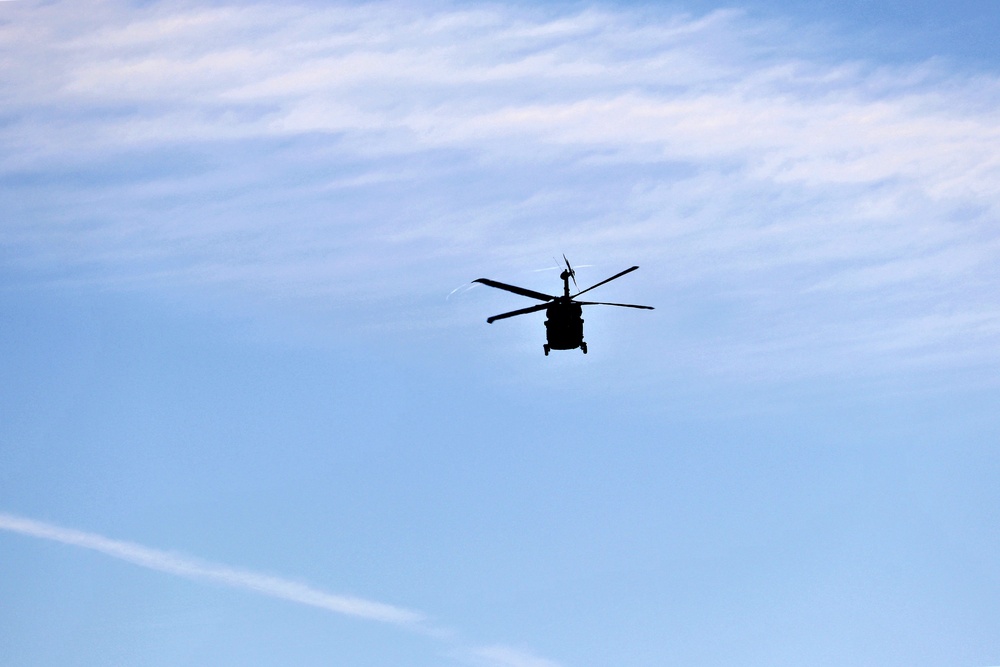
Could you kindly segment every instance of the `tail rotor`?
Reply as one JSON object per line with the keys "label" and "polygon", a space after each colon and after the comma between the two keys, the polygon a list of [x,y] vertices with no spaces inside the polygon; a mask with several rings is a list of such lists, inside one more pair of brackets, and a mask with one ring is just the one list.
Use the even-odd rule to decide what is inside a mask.
{"label": "tail rotor", "polygon": [[563,255],[563,259],[566,266],[566,273],[568,278],[572,279],[573,283],[575,289],[579,289],[575,277],[575,270],[573,269],[564,253]]}

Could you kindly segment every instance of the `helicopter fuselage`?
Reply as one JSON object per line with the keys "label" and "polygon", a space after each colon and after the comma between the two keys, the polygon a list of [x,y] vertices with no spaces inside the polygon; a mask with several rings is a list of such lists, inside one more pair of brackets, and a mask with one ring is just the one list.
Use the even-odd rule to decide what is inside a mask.
{"label": "helicopter fuselage", "polygon": [[547,342],[545,349],[546,355],[550,349],[563,350],[582,348],[586,351],[586,345],[583,341],[583,329],[582,306],[566,297],[556,299],[547,306],[545,323]]}

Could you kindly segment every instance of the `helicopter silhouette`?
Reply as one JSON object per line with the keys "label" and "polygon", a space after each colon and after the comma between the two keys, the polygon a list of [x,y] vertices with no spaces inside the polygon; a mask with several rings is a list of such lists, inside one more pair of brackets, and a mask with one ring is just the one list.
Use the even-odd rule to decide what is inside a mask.
{"label": "helicopter silhouette", "polygon": [[572,278],[574,288],[578,288],[574,271],[567,258],[563,255],[566,268],[559,274],[564,284],[564,292],[562,296],[549,295],[532,290],[484,278],[477,279],[474,282],[542,301],[543,303],[487,318],[487,323],[516,316],[545,310],[547,319],[545,321],[547,342],[543,347],[545,355],[549,355],[550,350],[566,350],[580,348],[585,355],[588,351],[587,344],[583,339],[583,330],[582,305],[604,305],[653,310],[650,306],[617,303],[577,301],[576,297],[638,269],[636,265],[576,293],[571,295],[569,282]]}

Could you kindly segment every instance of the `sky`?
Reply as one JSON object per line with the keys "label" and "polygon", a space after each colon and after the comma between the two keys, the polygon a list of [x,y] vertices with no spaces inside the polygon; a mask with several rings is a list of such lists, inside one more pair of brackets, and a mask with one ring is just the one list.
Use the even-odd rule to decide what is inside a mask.
{"label": "sky", "polygon": [[[995,47],[1000,8],[995,2],[552,2],[38,2],[0,1],[0,663],[38,665],[300,665],[528,667],[707,665],[1000,665],[1000,486],[1000,60]],[[653,312],[596,306],[585,309],[586,356],[576,349],[544,355],[543,312],[486,324],[486,318],[533,302],[471,281],[483,277],[557,294],[563,253],[583,288],[637,264],[641,269],[588,293],[596,300],[654,305]]]}

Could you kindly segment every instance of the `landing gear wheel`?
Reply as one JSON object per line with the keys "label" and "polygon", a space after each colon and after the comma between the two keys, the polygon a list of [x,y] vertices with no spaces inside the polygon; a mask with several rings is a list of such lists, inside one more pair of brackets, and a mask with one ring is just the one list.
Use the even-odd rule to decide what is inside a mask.
{"label": "landing gear wheel", "polygon": [[543,347],[545,356],[548,356],[550,351],[550,347],[548,344],[544,344]]}
{"label": "landing gear wheel", "polygon": [[581,349],[584,354],[587,354],[588,350],[586,342],[581,342]]}

